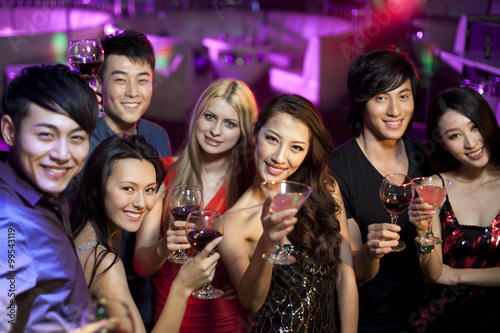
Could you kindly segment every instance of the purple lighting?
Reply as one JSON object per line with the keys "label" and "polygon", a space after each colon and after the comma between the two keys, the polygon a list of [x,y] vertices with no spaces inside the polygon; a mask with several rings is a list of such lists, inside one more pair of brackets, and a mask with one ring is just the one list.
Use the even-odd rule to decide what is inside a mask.
{"label": "purple lighting", "polygon": [[353,16],[357,16],[358,14],[358,10],[356,9],[352,9],[351,13]]}
{"label": "purple lighting", "polygon": [[416,34],[417,39],[422,40],[424,35],[422,31],[418,31]]}

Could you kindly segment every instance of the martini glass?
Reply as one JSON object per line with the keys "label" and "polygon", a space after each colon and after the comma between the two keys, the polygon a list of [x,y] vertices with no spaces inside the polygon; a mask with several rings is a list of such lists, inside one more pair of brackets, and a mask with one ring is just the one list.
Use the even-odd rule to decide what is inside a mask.
{"label": "martini glass", "polygon": [[[215,239],[223,235],[223,225],[222,218],[219,212],[215,210],[198,210],[189,214],[186,224],[186,235],[189,242],[196,252],[201,252],[205,247],[208,244]],[[220,297],[225,293],[222,290],[216,289],[209,283],[204,285],[201,289],[196,290],[192,293],[193,297],[204,299],[212,299]]]}
{"label": "martini glass", "polygon": [[[201,189],[197,186],[180,184],[181,185],[174,185],[169,192],[168,201],[169,209],[175,220],[186,221],[191,212],[201,209],[203,204],[203,198]],[[178,250],[166,259],[172,262],[182,264],[190,257],[182,250]]]}
{"label": "martini glass", "polygon": [[[421,177],[413,179],[418,196],[422,198],[424,202],[430,205],[435,209],[440,205],[452,184],[452,181],[435,176],[430,177]],[[431,252],[435,245],[442,244],[442,240],[434,235],[432,231],[431,219],[428,224],[428,229],[425,235],[416,237],[415,242],[428,252]]]}
{"label": "martini glass", "polygon": [[[272,201],[270,206],[272,212],[279,212],[288,209],[294,208],[299,210],[311,192],[311,187],[301,183],[290,181],[272,181],[268,182],[262,182],[261,187],[266,197],[272,197]],[[295,263],[297,259],[285,252],[282,246],[282,240],[280,240],[276,246],[276,250],[262,255],[263,259],[269,262],[280,265],[289,265]]]}
{"label": "martini glass", "polygon": [[[380,187],[380,198],[383,204],[390,215],[392,224],[396,224],[399,216],[402,213],[407,209],[413,199],[414,195],[413,181],[410,177],[404,174],[396,173],[392,173],[385,176]],[[397,245],[392,248],[392,252],[398,252],[405,249],[406,245],[403,241],[399,240]]]}
{"label": "martini glass", "polygon": [[71,41],[68,52],[68,57],[69,63],[74,70],[79,73],[81,77],[85,79],[89,85],[95,85],[95,77],[102,66],[104,61],[104,51],[101,43],[99,39],[87,39],[83,40]]}

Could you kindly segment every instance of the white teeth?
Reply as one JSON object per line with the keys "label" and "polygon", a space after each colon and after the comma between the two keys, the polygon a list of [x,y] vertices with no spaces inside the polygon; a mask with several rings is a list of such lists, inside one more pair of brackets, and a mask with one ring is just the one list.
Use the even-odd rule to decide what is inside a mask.
{"label": "white teeth", "polygon": [[386,122],[388,125],[395,126],[401,123],[401,121],[396,121],[398,122]]}
{"label": "white teeth", "polygon": [[129,212],[125,212],[126,215],[132,218],[139,218],[141,214]]}
{"label": "white teeth", "polygon": [[124,103],[122,104],[126,107],[134,107],[138,106],[138,103]]}
{"label": "white teeth", "polygon": [[52,173],[58,174],[62,174],[62,173],[66,172],[66,169],[59,169],[47,168],[48,171]]}
{"label": "white teeth", "polygon": [[276,172],[281,172],[285,169],[280,168],[276,168],[269,165],[267,166],[272,170]]}
{"label": "white teeth", "polygon": [[474,153],[468,154],[468,156],[473,157],[478,156],[482,151],[482,149],[478,150],[478,151]]}

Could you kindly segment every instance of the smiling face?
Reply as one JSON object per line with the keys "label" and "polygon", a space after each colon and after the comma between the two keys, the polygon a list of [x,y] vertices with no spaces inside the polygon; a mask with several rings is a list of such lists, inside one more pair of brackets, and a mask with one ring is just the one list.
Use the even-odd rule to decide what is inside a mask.
{"label": "smiling face", "polygon": [[135,62],[123,55],[111,55],[106,58],[105,72],[100,75],[102,82],[97,82],[98,89],[102,94],[102,101],[106,115],[105,119],[109,127],[116,133],[134,134],[136,123],[146,111],[149,106],[152,95],[152,91],[153,69],[145,62],[137,61]]}
{"label": "smiling face", "polygon": [[45,193],[57,196],[65,190],[70,180],[82,169],[89,150],[89,135],[72,119],[65,115],[52,112],[35,104],[30,103],[26,117],[22,119],[17,133],[10,117],[5,116],[2,120],[2,132],[7,143],[11,146],[12,162],[38,189]]}
{"label": "smiling face", "polygon": [[156,199],[156,174],[154,166],[149,162],[145,160],[133,159],[129,158],[115,161],[107,181],[105,189],[104,205],[105,213],[109,221],[111,230],[122,229],[131,232],[136,232],[144,218],[154,206]]}
{"label": "smiling face", "polygon": [[202,113],[198,119],[195,130],[196,139],[201,149],[202,153],[210,155],[219,155],[228,153],[237,143],[240,138],[241,132],[238,115],[235,109],[232,107],[220,97],[216,97],[209,102],[206,109]]}
{"label": "smiling face", "polygon": [[414,103],[410,79],[407,79],[402,85],[391,91],[373,96],[367,103],[363,118],[363,133],[365,137],[368,136],[375,138],[377,140],[398,140],[403,136],[414,112]]}
{"label": "smiling face", "polygon": [[286,113],[278,113],[264,124],[257,135],[257,142],[254,156],[258,173],[261,181],[285,180],[297,170],[306,157],[309,148],[310,132],[309,128],[301,121]]}
{"label": "smiling face", "polygon": [[457,160],[466,165],[478,168],[484,167],[488,164],[490,157],[490,153],[485,145],[481,134],[477,126],[468,118],[462,114],[453,110],[449,110],[441,117],[438,123],[440,137],[440,141],[444,149],[449,151]]}

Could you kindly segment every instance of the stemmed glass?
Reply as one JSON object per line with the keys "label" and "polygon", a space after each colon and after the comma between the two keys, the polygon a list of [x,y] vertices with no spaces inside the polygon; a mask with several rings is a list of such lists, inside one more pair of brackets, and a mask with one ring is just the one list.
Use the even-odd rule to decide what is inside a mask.
{"label": "stemmed glass", "polygon": [[[171,189],[168,196],[168,204],[170,211],[176,221],[177,220],[186,221],[191,212],[202,209],[203,203],[203,196],[200,187],[191,185],[179,184],[181,185],[174,185]],[[167,258],[169,261],[180,264],[184,264],[189,257],[183,250],[178,250]]]}
{"label": "stemmed glass", "polygon": [[[208,244],[215,239],[223,235],[223,225],[222,218],[219,212],[215,210],[198,210],[189,214],[186,225],[186,235],[189,242],[196,252],[201,252],[205,247]],[[216,289],[209,283],[204,285],[201,289],[195,290],[192,294],[194,297],[202,299],[212,299],[220,297],[225,293],[222,290]]]}
{"label": "stemmed glass", "polygon": [[[301,183],[290,181],[271,181],[261,183],[261,188],[266,197],[272,197],[272,201],[270,206],[272,212],[279,212],[288,209],[296,208],[298,211],[311,193],[311,187]],[[271,252],[263,254],[262,258],[267,261],[280,265],[289,265],[295,263],[297,259],[285,252],[282,246],[282,240],[280,240],[276,246],[275,250]]]}
{"label": "stemmed glass", "polygon": [[[407,209],[414,197],[414,190],[412,178],[404,174],[396,173],[392,173],[385,176],[381,184],[379,193],[381,201],[390,215],[392,224],[396,224],[399,216],[402,213]],[[406,245],[403,241],[399,240],[397,245],[392,248],[392,252],[398,252],[405,249]]]}
{"label": "stemmed glass", "polygon": [[[422,198],[424,202],[430,205],[435,209],[439,206],[448,192],[449,189],[453,183],[449,180],[441,178],[437,176],[433,176],[431,177],[421,177],[413,179],[418,196]],[[415,242],[425,249],[425,252],[431,252],[434,246],[442,243],[442,240],[434,235],[432,231],[431,219],[428,224],[428,229],[425,235],[416,237]]]}
{"label": "stemmed glass", "polygon": [[104,51],[101,43],[99,39],[87,39],[83,40],[71,41],[68,52],[68,57],[69,63],[74,70],[79,73],[81,77],[85,79],[89,85],[95,85],[95,76],[103,65],[104,59]]}

